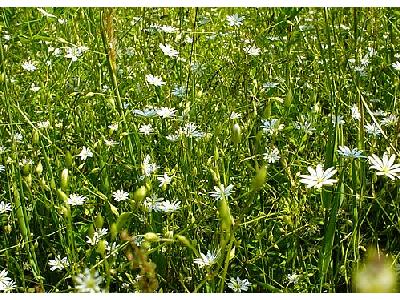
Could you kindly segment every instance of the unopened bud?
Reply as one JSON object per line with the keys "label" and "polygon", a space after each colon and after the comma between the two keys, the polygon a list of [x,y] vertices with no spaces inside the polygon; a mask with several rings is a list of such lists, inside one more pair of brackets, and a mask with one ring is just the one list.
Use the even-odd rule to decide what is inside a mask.
{"label": "unopened bud", "polygon": [[61,188],[64,192],[65,191],[68,189],[68,169],[64,169],[61,174]]}
{"label": "unopened bud", "polygon": [[289,89],[286,95],[284,102],[284,106],[287,108],[291,106],[292,101],[293,97],[291,89]]}
{"label": "unopened bud", "polygon": [[39,162],[36,167],[35,169],[35,173],[40,176],[41,175],[43,171],[43,167],[41,163],[42,162]]}
{"label": "unopened bud", "polygon": [[104,219],[101,214],[100,212],[96,217],[94,221],[94,226],[95,224],[96,228],[102,228],[104,223]]}
{"label": "unopened bud", "polygon": [[141,186],[141,187],[137,189],[134,193],[133,197],[136,202],[142,202],[144,199],[146,195],[146,190],[145,186]]}
{"label": "unopened bud", "polygon": [[97,245],[96,252],[100,254],[100,255],[104,257],[105,256],[106,246],[106,242],[104,240],[100,240]]}
{"label": "unopened bud", "polygon": [[57,189],[57,192],[56,192],[59,199],[61,201],[66,204],[68,203],[68,197],[61,189]]}
{"label": "unopened bud", "polygon": [[241,129],[239,125],[240,124],[235,123],[233,126],[232,131],[232,142],[236,145],[238,145],[240,143],[241,139]]}
{"label": "unopened bud", "polygon": [[260,190],[263,186],[265,182],[267,174],[267,168],[264,166],[263,166],[257,170],[256,175],[253,181],[253,189],[256,191]]}
{"label": "unopened bud", "polygon": [[73,157],[71,153],[72,152],[67,151],[65,155],[65,164],[67,168],[71,168],[73,163]]}
{"label": "unopened bud", "polygon": [[113,241],[117,236],[118,235],[117,224],[115,223],[113,223],[110,228],[111,238]]}
{"label": "unopened bud", "polygon": [[191,245],[190,241],[184,236],[180,235],[177,235],[176,237],[178,241],[182,243],[184,245],[188,247],[192,246]]}
{"label": "unopened bud", "polygon": [[39,143],[39,134],[37,130],[35,128],[32,133],[32,144],[35,145]]}
{"label": "unopened bud", "polygon": [[156,233],[152,232],[148,232],[144,235],[144,239],[149,242],[158,242],[160,238],[159,237]]}

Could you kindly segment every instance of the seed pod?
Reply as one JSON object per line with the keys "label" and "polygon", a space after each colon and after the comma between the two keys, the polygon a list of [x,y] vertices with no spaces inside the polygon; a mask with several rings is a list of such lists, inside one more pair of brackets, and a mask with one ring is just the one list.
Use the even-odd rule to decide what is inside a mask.
{"label": "seed pod", "polygon": [[104,219],[101,214],[100,212],[96,217],[94,221],[94,224],[96,228],[102,228],[104,223]]}
{"label": "seed pod", "polygon": [[261,189],[263,186],[265,182],[267,173],[267,169],[266,166],[263,166],[256,171],[256,175],[253,181],[253,187],[252,185],[253,190],[257,191]]}
{"label": "seed pod", "polygon": [[145,186],[141,186],[141,187],[137,189],[134,193],[133,197],[136,202],[139,203],[137,202],[142,202],[144,199],[146,195],[146,188]]}
{"label": "seed pod", "polygon": [[144,238],[146,241],[151,242],[158,242],[160,239],[158,235],[156,233],[152,232],[147,232],[146,234],[145,232]]}
{"label": "seed pod", "polygon": [[67,191],[68,187],[68,169],[64,169],[61,174],[61,188],[63,191]]}
{"label": "seed pod", "polygon": [[238,145],[240,143],[241,139],[241,129],[239,125],[240,124],[235,123],[232,128],[232,142],[236,145]]}

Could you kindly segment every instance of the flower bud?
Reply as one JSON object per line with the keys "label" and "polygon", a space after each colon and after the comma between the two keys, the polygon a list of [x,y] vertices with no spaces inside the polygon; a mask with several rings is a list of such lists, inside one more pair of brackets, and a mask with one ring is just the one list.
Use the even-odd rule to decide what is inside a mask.
{"label": "flower bud", "polygon": [[113,223],[110,228],[111,238],[113,241],[117,236],[118,235],[117,224],[115,223]]}
{"label": "flower bud", "polygon": [[257,170],[256,175],[253,181],[252,188],[256,191],[260,190],[263,186],[265,182],[267,173],[267,168],[264,166],[263,166]]}
{"label": "flower bud", "polygon": [[31,187],[32,185],[32,174],[28,174],[27,176],[24,176],[24,180],[28,187]]}
{"label": "flower bud", "polygon": [[35,173],[40,176],[41,175],[43,171],[43,167],[41,163],[42,162],[39,162],[36,167],[35,169]]}
{"label": "flower bud", "polygon": [[176,237],[178,241],[182,243],[184,245],[188,247],[191,247],[191,243],[190,242],[186,237],[181,235],[177,235]]}
{"label": "flower bud", "polygon": [[56,192],[59,199],[61,201],[66,204],[68,203],[68,197],[61,189],[57,189],[57,191]]}
{"label": "flower bud", "polygon": [[105,256],[106,246],[106,242],[104,240],[100,240],[97,245],[96,252],[100,254],[100,255],[104,257]]}
{"label": "flower bud", "polygon": [[68,189],[68,169],[64,169],[61,174],[61,188],[64,192],[65,191]]}
{"label": "flower bud", "polygon": [[96,228],[102,228],[104,223],[104,219],[101,214],[100,212],[96,217],[94,221],[94,224]]}
{"label": "flower bud", "polygon": [[35,145],[39,143],[39,134],[37,130],[35,128],[32,133],[32,144]]}
{"label": "flower bud", "polygon": [[284,106],[287,108],[291,106],[292,101],[293,97],[291,89],[289,89],[286,95],[284,102]]}
{"label": "flower bud", "polygon": [[136,202],[139,203],[137,202],[142,202],[144,199],[146,195],[146,188],[145,186],[141,186],[141,187],[137,189],[134,193],[133,197]]}
{"label": "flower bud", "polygon": [[152,232],[148,232],[144,235],[144,239],[149,242],[158,242],[160,238],[159,237],[156,233]]}
{"label": "flower bud", "polygon": [[70,151],[67,151],[65,155],[65,164],[67,168],[71,168],[73,163],[73,159],[72,155]]}
{"label": "flower bud", "polygon": [[353,287],[356,292],[369,293],[387,293],[396,291],[396,275],[394,271],[391,266],[391,262],[383,253],[379,253],[375,250],[369,250],[368,252],[366,264],[360,268],[355,272],[354,277],[355,278]]}
{"label": "flower bud", "polygon": [[240,143],[241,139],[241,129],[239,125],[240,124],[235,123],[233,126],[232,131],[232,142],[236,145],[238,145]]}

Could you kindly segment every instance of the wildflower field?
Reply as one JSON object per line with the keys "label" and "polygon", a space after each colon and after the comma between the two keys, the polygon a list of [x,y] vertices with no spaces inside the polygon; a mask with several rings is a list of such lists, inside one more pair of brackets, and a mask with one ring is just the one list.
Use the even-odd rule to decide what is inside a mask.
{"label": "wildflower field", "polygon": [[0,9],[0,292],[396,292],[400,262],[400,122],[399,118],[400,40],[400,10],[392,8],[36,8],[4,8]]}

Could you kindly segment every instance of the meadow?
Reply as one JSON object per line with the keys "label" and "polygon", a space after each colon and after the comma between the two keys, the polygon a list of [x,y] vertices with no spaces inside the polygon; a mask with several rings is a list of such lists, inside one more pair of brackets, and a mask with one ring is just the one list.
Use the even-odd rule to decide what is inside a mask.
{"label": "meadow", "polygon": [[253,292],[396,292],[400,265],[400,170],[399,149],[400,9],[391,8],[6,8],[0,9],[0,292],[156,292],[160,293]]}

